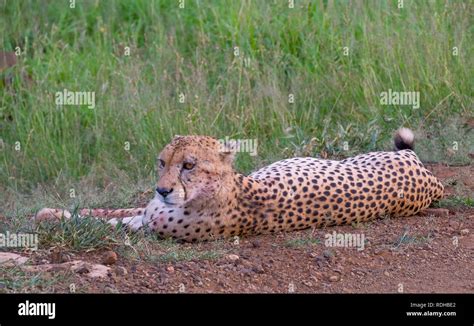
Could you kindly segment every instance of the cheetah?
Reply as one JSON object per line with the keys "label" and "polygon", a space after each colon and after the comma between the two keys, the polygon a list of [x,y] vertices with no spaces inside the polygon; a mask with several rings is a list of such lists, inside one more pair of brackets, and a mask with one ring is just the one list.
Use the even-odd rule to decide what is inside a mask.
{"label": "cheetah", "polygon": [[[108,223],[115,225],[120,221],[134,231],[143,228],[157,233],[164,238],[168,237],[191,242],[229,237],[298,230],[364,222],[383,216],[404,217],[415,215],[443,196],[443,184],[425,168],[413,150],[414,136],[411,130],[403,128],[396,132],[394,139],[395,150],[390,152],[372,152],[341,160],[325,160],[309,157],[298,157],[278,161],[246,176],[235,171],[233,164],[235,151],[231,148],[222,146],[218,140],[207,136],[177,136],[163,149],[158,158],[158,179],[155,196],[145,208],[118,210],[82,210],[79,214],[111,218]],[[37,221],[60,216],[70,217],[70,212],[44,208],[36,216]]]}

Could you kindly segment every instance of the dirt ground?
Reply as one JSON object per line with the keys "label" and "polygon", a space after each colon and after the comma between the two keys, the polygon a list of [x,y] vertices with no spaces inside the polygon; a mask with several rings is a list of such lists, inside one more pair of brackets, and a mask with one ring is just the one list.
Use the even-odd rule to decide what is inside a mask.
{"label": "dirt ground", "polygon": [[[124,293],[202,292],[207,293],[285,293],[289,292],[304,293],[474,293],[474,208],[455,204],[446,207],[450,214],[429,215],[423,214],[407,218],[388,218],[358,225],[252,237],[215,243],[187,244],[177,245],[198,252],[221,252],[222,254],[207,258],[203,255],[184,259],[155,260],[149,259],[131,259],[118,252],[118,260],[110,267],[110,271],[105,278],[92,278],[79,273],[73,273],[66,283],[54,285],[54,292],[68,292],[72,283],[77,292]],[[474,166],[450,167],[439,165],[427,165],[445,184],[447,203],[452,198],[474,198]],[[325,234],[335,232],[341,233],[364,234],[365,246],[362,251],[356,248],[326,247]],[[74,259],[81,259],[93,263],[103,263],[105,251],[84,253],[74,253]],[[34,261],[42,257],[32,257]]]}

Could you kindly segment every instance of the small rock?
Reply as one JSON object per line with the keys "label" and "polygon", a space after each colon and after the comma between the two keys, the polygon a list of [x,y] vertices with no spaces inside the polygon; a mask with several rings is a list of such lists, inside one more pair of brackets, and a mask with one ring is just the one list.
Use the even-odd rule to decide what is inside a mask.
{"label": "small rock", "polygon": [[97,264],[91,264],[91,267],[89,268],[90,272],[86,275],[89,277],[94,278],[104,278],[107,276],[111,277],[110,268],[108,267],[103,265]]}
{"label": "small rock", "polygon": [[453,220],[451,220],[448,222],[448,226],[455,229],[459,229],[461,225],[461,223],[457,221]]}
{"label": "small rock", "polygon": [[333,275],[329,277],[329,281],[332,282],[336,282],[340,280],[340,276],[338,275]]}
{"label": "small rock", "polygon": [[309,287],[312,287],[314,285],[309,281],[303,280],[305,281],[302,281],[303,284]]}
{"label": "small rock", "polygon": [[248,275],[247,276],[252,274],[253,273],[252,269],[246,268],[242,268],[241,270],[240,268],[240,272],[244,275]]}
{"label": "small rock", "polygon": [[117,266],[115,270],[116,274],[120,276],[125,276],[129,273],[128,272],[126,268],[121,266]]}
{"label": "small rock", "polygon": [[259,248],[261,245],[259,241],[257,240],[255,240],[251,242],[253,248]]}
{"label": "small rock", "polygon": [[227,259],[234,262],[240,259],[240,257],[238,255],[234,254],[230,254],[226,256],[226,260]]}
{"label": "small rock", "polygon": [[325,259],[323,256],[318,256],[315,258],[315,262],[319,268],[323,267],[324,264],[326,260]]}
{"label": "small rock", "polygon": [[113,251],[109,250],[111,251],[107,251],[104,255],[103,262],[103,264],[108,265],[112,265],[116,263],[118,258],[117,254]]}
{"label": "small rock", "polygon": [[265,271],[262,266],[254,266],[252,269],[253,272],[260,274],[264,274],[265,272]]}
{"label": "small rock", "polygon": [[465,228],[467,229],[464,229],[460,230],[460,235],[465,236],[469,234],[469,229]]}
{"label": "small rock", "polygon": [[390,273],[387,271],[386,272],[385,270],[384,275],[388,277],[390,276]]}
{"label": "small rock", "polygon": [[332,252],[329,250],[324,250],[323,255],[326,259],[329,259],[334,256],[333,252]]}
{"label": "small rock", "polygon": [[49,267],[55,269],[59,268],[62,269],[66,268],[68,269],[70,268],[73,272],[84,275],[91,278],[104,278],[111,275],[110,271],[110,267],[104,265],[98,264],[92,264],[78,260],[74,261],[60,264],[53,264]]}
{"label": "small rock", "polygon": [[79,274],[86,274],[90,272],[90,271],[86,265],[84,264],[82,265],[76,267],[78,268],[74,268],[73,271]]}
{"label": "small rock", "polygon": [[3,265],[7,267],[13,266],[20,265],[24,264],[28,259],[28,258],[14,253],[2,252],[0,252],[0,265]]}
{"label": "small rock", "polygon": [[335,272],[339,274],[342,274],[343,272],[343,267],[341,266],[338,268],[334,269],[334,273]]}
{"label": "small rock", "polygon": [[167,266],[166,270],[170,273],[173,273],[175,271],[174,267],[170,265],[171,266]]}

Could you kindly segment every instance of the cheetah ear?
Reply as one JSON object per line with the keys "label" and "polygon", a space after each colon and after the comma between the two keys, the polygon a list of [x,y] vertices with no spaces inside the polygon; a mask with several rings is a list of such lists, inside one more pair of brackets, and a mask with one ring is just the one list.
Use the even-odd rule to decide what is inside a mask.
{"label": "cheetah ear", "polygon": [[219,154],[222,160],[222,161],[227,163],[232,164],[235,158],[235,155],[240,146],[240,142],[236,140],[219,140]]}
{"label": "cheetah ear", "polygon": [[229,164],[232,164],[235,158],[235,153],[233,152],[221,152],[220,155],[222,161]]}

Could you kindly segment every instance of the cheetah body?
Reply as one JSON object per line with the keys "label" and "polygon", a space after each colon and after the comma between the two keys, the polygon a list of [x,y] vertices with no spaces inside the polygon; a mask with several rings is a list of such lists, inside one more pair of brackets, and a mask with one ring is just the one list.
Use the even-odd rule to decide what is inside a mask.
{"label": "cheetah body", "polygon": [[[374,152],[360,155],[340,161],[311,158],[292,158],[276,162],[247,176],[237,173],[232,166],[234,153],[230,150],[222,150],[221,144],[213,138],[205,136],[178,136],[160,153],[159,176],[157,192],[145,209],[137,209],[106,211],[93,210],[82,214],[98,216],[129,216],[121,221],[133,229],[147,228],[164,237],[170,237],[187,241],[196,241],[251,234],[270,233],[363,222],[382,216],[402,217],[414,215],[428,206],[443,195],[443,186],[423,165],[414,152],[409,149],[390,152]],[[167,189],[164,196],[158,192],[161,189]],[[109,222],[116,225],[119,220],[115,218]]]}

